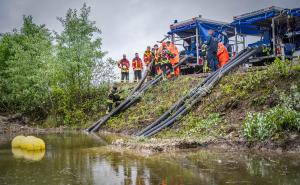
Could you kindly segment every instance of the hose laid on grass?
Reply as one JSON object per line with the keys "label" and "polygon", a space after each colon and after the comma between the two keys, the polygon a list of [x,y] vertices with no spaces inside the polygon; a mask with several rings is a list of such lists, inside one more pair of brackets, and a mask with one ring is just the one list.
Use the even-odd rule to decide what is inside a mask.
{"label": "hose laid on grass", "polygon": [[[141,136],[145,134],[148,130],[155,126],[159,123],[166,119],[173,111],[183,104],[184,104],[185,100],[192,97],[198,90],[200,88],[208,81],[212,78],[218,74],[218,71],[215,71],[213,72],[201,82],[193,89],[187,94],[181,98],[174,104],[170,107],[168,111],[167,111],[154,122],[153,123],[149,125],[141,131],[136,134],[136,136]],[[247,51],[245,50],[244,50],[240,52],[227,63],[228,64],[223,67],[225,67],[227,66],[236,60],[243,54]]]}
{"label": "hose laid on grass", "polygon": [[144,136],[150,136],[157,133],[158,132],[162,129],[172,124],[177,120],[191,109],[197,102],[201,100],[201,98],[207,94],[212,88],[213,86],[217,84],[217,83],[221,78],[223,76],[221,72],[221,75],[218,77],[213,78],[211,82],[207,84],[199,91],[198,95],[196,95],[193,97],[185,104],[181,107],[171,116],[166,120],[162,122],[158,125],[144,133]]}
{"label": "hose laid on grass", "polygon": [[155,125],[147,130],[145,130],[141,133],[139,133],[140,136],[144,136],[147,137],[151,136],[155,134],[164,128],[169,126],[173,124],[176,120],[178,120],[184,115],[197,103],[206,95],[208,94],[210,90],[214,87],[223,76],[234,69],[237,66],[247,61],[247,59],[256,53],[258,49],[254,49],[250,49],[244,52],[240,55],[230,62],[227,63],[227,65],[217,71],[217,73],[210,77],[202,87],[192,96],[183,104],[178,108],[178,110],[166,119],[159,123],[159,122]]}

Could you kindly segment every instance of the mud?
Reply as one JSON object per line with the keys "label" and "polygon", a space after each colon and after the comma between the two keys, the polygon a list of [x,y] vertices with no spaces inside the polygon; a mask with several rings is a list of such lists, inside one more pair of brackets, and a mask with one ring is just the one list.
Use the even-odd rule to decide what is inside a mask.
{"label": "mud", "polygon": [[3,134],[10,134],[17,135],[15,134],[34,133],[54,132],[63,132],[67,129],[65,127],[51,128],[39,128],[38,126],[32,125],[29,124],[29,119],[23,116],[16,114],[17,115],[0,114],[0,135]]}
{"label": "mud", "polygon": [[300,153],[300,140],[299,135],[295,138],[283,141],[285,142],[267,140],[262,142],[250,142],[242,139],[230,140],[222,139],[224,140],[215,140],[203,141],[203,142],[191,140],[177,139],[158,139],[154,138],[148,139],[142,138],[118,139],[112,142],[112,144],[115,148],[132,150],[137,151],[144,153],[153,153],[175,151],[187,150],[210,149],[215,149],[229,151],[240,151],[247,150],[264,152],[287,153]]}

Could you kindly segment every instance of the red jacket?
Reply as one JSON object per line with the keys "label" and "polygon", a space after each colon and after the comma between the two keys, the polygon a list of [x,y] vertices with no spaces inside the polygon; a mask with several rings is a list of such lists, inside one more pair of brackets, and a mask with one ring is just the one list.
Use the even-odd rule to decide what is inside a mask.
{"label": "red jacket", "polygon": [[118,63],[118,67],[120,68],[122,72],[129,72],[130,62],[126,59],[121,59]]}
{"label": "red jacket", "polygon": [[142,70],[143,68],[143,64],[141,59],[139,58],[134,58],[132,61],[132,67],[134,71],[137,70]]}
{"label": "red jacket", "polygon": [[144,52],[144,62],[147,66],[150,62],[151,64],[152,58],[152,52],[147,50]]}

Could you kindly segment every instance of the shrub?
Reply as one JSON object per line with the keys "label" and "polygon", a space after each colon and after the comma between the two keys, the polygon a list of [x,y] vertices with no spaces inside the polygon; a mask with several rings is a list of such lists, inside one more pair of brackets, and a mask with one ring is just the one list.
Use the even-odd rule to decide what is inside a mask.
{"label": "shrub", "polygon": [[87,122],[91,119],[93,115],[97,115],[100,112],[105,110],[105,105],[107,94],[109,90],[109,86],[103,85],[99,87],[93,87],[88,90],[84,90],[82,89],[75,92],[67,92],[62,89],[57,87],[53,87],[52,90],[52,115],[55,115],[57,121],[56,125],[66,124],[67,125],[76,125],[81,126]]}
{"label": "shrub", "polygon": [[291,63],[289,60],[287,60],[284,62],[282,62],[280,58],[276,58],[273,63],[269,66],[268,70],[267,70],[269,74],[273,75],[286,76],[288,75],[290,71]]}
{"label": "shrub", "polygon": [[278,106],[277,106],[264,113],[258,113],[248,114],[245,120],[243,131],[246,138],[252,140],[263,140],[272,137],[276,133],[278,133],[285,130],[295,130],[300,131],[300,113],[288,107]]}

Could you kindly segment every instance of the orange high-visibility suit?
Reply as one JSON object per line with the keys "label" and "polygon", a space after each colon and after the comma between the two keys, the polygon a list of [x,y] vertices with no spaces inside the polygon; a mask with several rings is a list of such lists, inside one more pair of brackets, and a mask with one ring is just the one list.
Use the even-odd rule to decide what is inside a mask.
{"label": "orange high-visibility suit", "polygon": [[147,49],[144,53],[144,64],[148,66],[152,61],[152,54],[150,50],[148,51]]}
{"label": "orange high-visibility suit", "polygon": [[229,60],[229,54],[226,47],[220,42],[218,44],[218,48],[217,57],[219,62],[218,65],[219,68],[224,66]]}
{"label": "orange high-visibility suit", "polygon": [[[167,48],[173,55],[174,57],[170,59],[170,61],[173,67],[179,62],[179,53],[177,48],[174,43],[170,43],[170,44]],[[177,68],[174,68],[174,74],[175,76],[179,76],[180,72],[180,68],[179,67],[175,67]]]}

